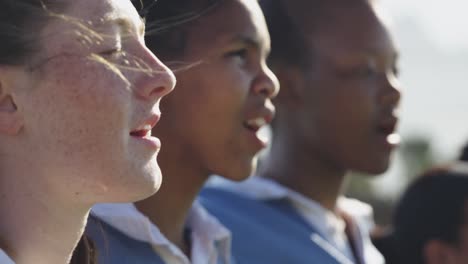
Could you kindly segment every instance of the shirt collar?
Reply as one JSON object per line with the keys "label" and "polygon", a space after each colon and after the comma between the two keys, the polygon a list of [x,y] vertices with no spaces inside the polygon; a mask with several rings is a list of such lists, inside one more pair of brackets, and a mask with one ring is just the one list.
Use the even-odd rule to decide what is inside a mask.
{"label": "shirt collar", "polygon": [[207,240],[212,241],[217,241],[229,239],[231,238],[231,234],[229,230],[225,227],[214,217],[197,201],[195,201],[190,210],[188,216],[186,226],[191,229],[194,235],[201,236],[205,236]]}
{"label": "shirt collar", "polygon": [[[296,204],[314,211],[318,214],[334,215],[331,211],[323,207],[318,203],[293,190],[274,181],[266,178],[258,177],[254,176],[240,183],[231,181],[218,177],[212,182],[213,186],[239,193],[253,199],[264,200],[283,199],[287,199]],[[358,220],[366,225],[366,230],[368,231],[372,229],[374,225],[373,218],[373,210],[369,205],[357,200],[342,196],[337,199],[337,209],[342,212],[353,218],[353,220]]]}
{"label": "shirt collar", "polygon": [[189,213],[187,220],[187,227],[192,231],[192,235],[191,239],[192,243],[191,258],[191,263],[218,263],[218,258],[224,261],[221,263],[229,263],[231,256],[231,232],[221,224],[218,220],[208,213],[206,209],[197,201],[195,201]]}
{"label": "shirt collar", "polygon": [[0,248],[0,263],[5,264],[14,264],[13,260],[2,250]]}
{"label": "shirt collar", "polygon": [[150,220],[135,207],[133,203],[108,203],[106,204],[98,204],[93,207],[91,213],[92,214],[129,237],[136,240],[156,245],[162,245],[169,244],[169,242],[160,231],[158,227],[152,224]]}
{"label": "shirt collar", "polygon": [[[95,216],[118,230],[129,237],[133,239],[151,244],[156,250],[158,247],[164,249],[171,255],[183,260],[183,263],[190,263],[186,255],[163,235],[157,226],[155,225],[131,203],[120,203],[118,204],[99,204],[94,206],[91,213]],[[198,201],[195,201],[190,210],[187,220],[187,227],[191,230],[192,250],[192,259],[191,263],[213,263],[205,260],[212,258],[217,258],[219,253],[221,258],[229,259],[231,254],[230,250],[231,244],[231,234],[217,219],[212,216],[202,207]]]}
{"label": "shirt collar", "polygon": [[309,223],[316,227],[318,231],[324,235],[337,228],[344,233],[345,223],[333,213],[323,207],[318,203],[308,198],[297,192],[277,183],[272,180],[260,177],[252,177],[247,180],[239,183],[235,183],[227,180],[222,179],[216,180],[215,186],[242,194],[254,199],[263,200],[285,199],[289,200],[296,210],[298,210],[305,219]]}

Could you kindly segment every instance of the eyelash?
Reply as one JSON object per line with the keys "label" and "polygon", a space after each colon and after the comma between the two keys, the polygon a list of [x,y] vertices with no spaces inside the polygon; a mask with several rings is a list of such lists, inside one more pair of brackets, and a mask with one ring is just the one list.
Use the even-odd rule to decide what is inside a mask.
{"label": "eyelash", "polygon": [[392,69],[392,71],[394,75],[394,76],[399,77],[400,73],[400,71],[398,67],[396,66],[395,65]]}
{"label": "eyelash", "polygon": [[106,50],[102,52],[100,52],[100,55],[107,56],[114,56],[121,55],[123,52],[122,47],[118,46],[120,47],[111,48],[113,49]]}
{"label": "eyelash", "polygon": [[226,56],[227,57],[239,57],[243,59],[247,57],[248,53],[248,49],[247,48],[243,48],[241,49],[235,50],[227,53]]}
{"label": "eyelash", "polygon": [[[365,77],[365,78],[374,76],[374,75],[379,73],[378,70],[373,67],[369,66],[361,66],[354,71],[355,76]],[[391,70],[394,76],[398,77],[399,75],[399,70],[397,66],[393,66]]]}
{"label": "eyelash", "polygon": [[353,70],[353,75],[360,77],[367,77],[374,76],[377,72],[377,70],[375,68],[368,65],[364,65],[358,67]]}

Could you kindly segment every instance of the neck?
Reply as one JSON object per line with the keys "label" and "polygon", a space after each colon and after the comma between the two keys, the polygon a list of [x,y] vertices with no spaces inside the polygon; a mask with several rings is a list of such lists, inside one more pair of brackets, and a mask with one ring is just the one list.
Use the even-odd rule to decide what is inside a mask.
{"label": "neck", "polygon": [[[262,162],[262,166],[259,170],[259,176],[273,180],[317,202],[328,210],[335,211],[337,199],[341,193],[345,180],[346,170],[337,166],[321,157],[312,151],[308,151],[303,142],[298,142],[294,140],[287,141],[280,138],[274,140],[271,150],[267,159]],[[287,138],[298,138],[289,136]]]}
{"label": "neck", "polygon": [[[73,251],[83,232],[87,217],[91,206],[81,206],[69,201],[64,201],[63,197],[53,197],[52,192],[33,180],[36,179],[45,179],[44,175],[31,175],[31,173],[21,173],[16,172],[8,174],[15,177],[0,177],[0,210],[1,214],[0,229],[1,239],[5,244],[7,254],[18,264],[35,263],[39,264],[54,263],[69,263]],[[2,169],[2,175],[8,175],[5,169]]]}
{"label": "neck", "polygon": [[161,153],[159,157],[159,162],[163,175],[163,183],[157,194],[134,204],[143,213],[157,226],[167,239],[177,246],[188,256],[190,256],[190,248],[184,238],[184,231],[186,224],[186,220],[190,209],[198,193],[210,175],[192,164],[188,164],[186,158],[181,158],[173,152]]}

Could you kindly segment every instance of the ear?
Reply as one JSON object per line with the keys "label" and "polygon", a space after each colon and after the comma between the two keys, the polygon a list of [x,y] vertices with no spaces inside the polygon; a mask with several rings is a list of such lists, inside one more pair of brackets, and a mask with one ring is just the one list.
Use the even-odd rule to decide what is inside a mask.
{"label": "ear", "polygon": [[448,245],[442,241],[434,239],[429,241],[423,246],[422,251],[422,256],[425,264],[447,264],[451,263],[451,250],[450,245]]}
{"label": "ear", "polygon": [[13,96],[12,91],[12,85],[6,77],[7,74],[5,69],[0,69],[0,134],[13,135],[17,135],[23,126],[23,121],[20,115]]}
{"label": "ear", "polygon": [[279,80],[280,84],[280,90],[275,100],[280,104],[284,105],[288,107],[296,107],[303,102],[304,95],[306,87],[305,73],[298,68],[285,65],[282,65],[275,68],[274,72]]}

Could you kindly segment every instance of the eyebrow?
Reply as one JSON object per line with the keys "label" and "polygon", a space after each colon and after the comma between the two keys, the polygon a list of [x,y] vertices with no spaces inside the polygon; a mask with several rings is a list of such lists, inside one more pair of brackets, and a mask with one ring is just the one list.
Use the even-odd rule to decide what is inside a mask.
{"label": "eyebrow", "polygon": [[[397,50],[393,50],[391,54],[389,54],[391,59],[395,62],[396,62],[400,59],[399,52]],[[372,53],[371,54],[375,56],[379,54],[376,52]]]}
{"label": "eyebrow", "polygon": [[262,51],[264,48],[267,53],[270,51],[270,48],[265,45],[262,45],[261,41],[257,38],[255,38],[248,36],[242,35],[238,35],[240,36],[236,36],[230,40],[231,43],[240,44],[246,45],[259,51]]}
{"label": "eyebrow", "polygon": [[[112,18],[113,17],[105,19],[101,25],[110,24],[116,24],[120,27],[122,31],[126,32],[130,32],[134,31],[135,26],[129,18],[124,17],[120,17]],[[145,19],[140,17],[139,18],[139,22],[137,26],[137,32],[140,36],[144,36],[145,30]]]}
{"label": "eyebrow", "polygon": [[[367,48],[369,49],[362,50],[358,50],[357,53],[358,55],[367,56],[371,56],[373,57],[378,56],[381,54],[378,50],[371,48]],[[400,54],[398,50],[395,49],[390,53],[389,54],[392,60],[397,61],[400,59]]]}

